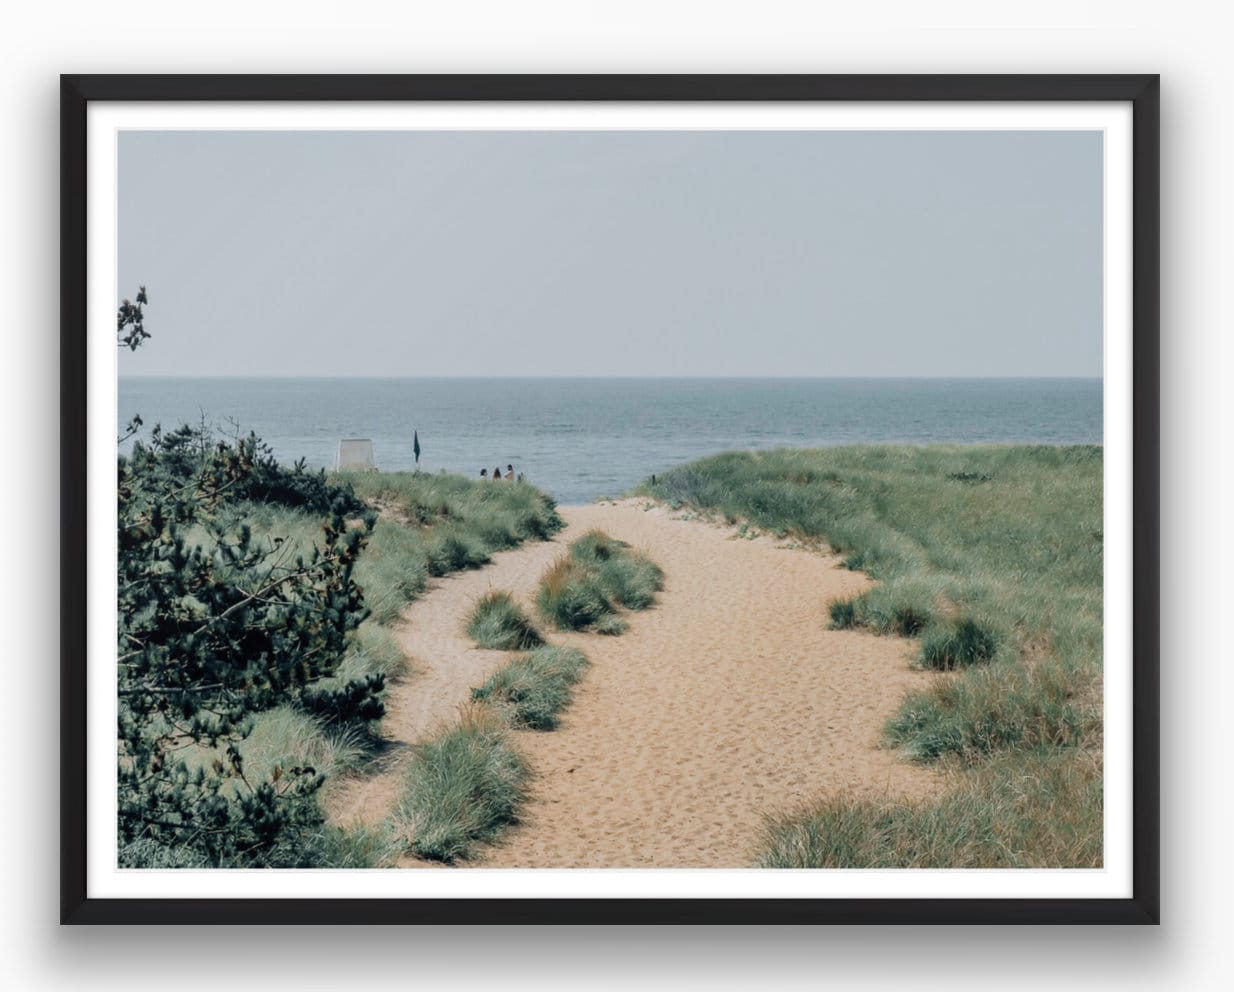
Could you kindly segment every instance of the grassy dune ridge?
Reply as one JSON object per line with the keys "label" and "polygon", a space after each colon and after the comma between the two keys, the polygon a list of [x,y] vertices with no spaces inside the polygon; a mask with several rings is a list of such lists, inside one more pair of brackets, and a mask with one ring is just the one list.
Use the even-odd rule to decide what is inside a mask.
{"label": "grassy dune ridge", "polygon": [[880,581],[879,587],[852,601],[820,604],[820,623],[919,638],[919,665],[954,671],[925,692],[909,695],[887,726],[886,741],[916,761],[944,762],[961,776],[953,793],[939,803],[909,810],[839,802],[772,820],[759,862],[767,865],[856,867],[921,864],[940,866],[1089,866],[1101,864],[1102,448],[1094,446],[922,447],[865,447],[724,454],[674,469],[638,491],[674,505],[687,505],[803,541],[824,540],[853,567]]}
{"label": "grassy dune ridge", "polygon": [[367,603],[380,623],[389,623],[424,590],[430,578],[486,565],[494,552],[513,548],[527,540],[547,540],[563,526],[552,499],[533,487],[522,483],[492,484],[445,473],[336,473],[330,480],[351,483],[358,497],[382,511],[369,544],[357,570],[357,581],[365,590]]}

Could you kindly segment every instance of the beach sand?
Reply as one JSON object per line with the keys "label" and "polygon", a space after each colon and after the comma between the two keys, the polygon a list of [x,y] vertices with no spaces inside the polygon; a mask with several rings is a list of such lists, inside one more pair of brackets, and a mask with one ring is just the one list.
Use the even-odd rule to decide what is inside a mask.
{"label": "beach sand", "polygon": [[870,587],[869,578],[843,568],[838,558],[763,536],[742,538],[734,527],[697,520],[638,499],[560,509],[568,527],[553,539],[502,553],[486,568],[445,578],[407,609],[398,635],[414,671],[390,690],[384,731],[396,744],[382,773],[337,783],[326,803],[333,822],[377,824],[391,813],[402,790],[405,749],[455,721],[470,692],[512,656],[476,648],[462,630],[474,600],[491,589],[509,590],[531,612],[542,571],[578,536],[596,527],[648,554],[665,572],[665,588],[649,610],[629,614],[630,630],[619,637],[546,631],[551,642],[579,647],[593,661],[555,732],[517,732],[512,736],[535,776],[522,822],[468,864],[479,867],[746,868],[752,863],[764,814],[789,809],[829,796],[922,798],[941,791],[940,776],[877,747],[881,729],[907,690],[925,688],[933,676],[909,668],[916,642],[859,632],[826,630],[826,603]]}

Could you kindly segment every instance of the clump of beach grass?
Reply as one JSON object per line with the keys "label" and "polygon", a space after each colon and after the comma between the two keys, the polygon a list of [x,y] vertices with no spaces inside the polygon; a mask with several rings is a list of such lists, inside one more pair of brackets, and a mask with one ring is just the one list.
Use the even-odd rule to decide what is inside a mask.
{"label": "clump of beach grass", "polygon": [[468,710],[458,725],[416,749],[408,768],[406,790],[393,816],[393,828],[407,850],[422,858],[450,863],[470,858],[478,844],[491,841],[515,821],[527,794],[528,771],[520,755],[511,747],[504,722],[492,711],[478,705]]}
{"label": "clump of beach grass", "polygon": [[835,629],[859,627],[872,630],[877,633],[908,637],[917,636],[940,621],[942,612],[939,602],[941,593],[935,584],[909,578],[898,578],[874,588],[854,598],[834,601],[829,605],[830,625]]}
{"label": "clump of beach grass", "polygon": [[521,655],[490,678],[484,685],[472,690],[472,698],[488,704],[505,717],[512,727],[548,731],[556,728],[558,713],[568,705],[571,699],[571,687],[578,682],[589,662],[579,650],[566,647],[543,646]]}
{"label": "clump of beach grass", "polygon": [[403,849],[399,840],[385,823],[374,827],[360,826],[342,828],[325,824],[309,842],[315,849],[314,864],[335,869],[356,869],[393,868]]}
{"label": "clump of beach grass", "polygon": [[590,629],[592,633],[607,636],[618,636],[625,633],[629,628],[628,622],[616,614],[609,614],[602,617],[593,624]]}
{"label": "clump of beach grass", "polygon": [[628,544],[614,539],[600,531],[594,529],[573,542],[567,554],[558,559],[546,572],[541,581],[537,601],[539,612],[545,620],[560,630],[592,630],[597,633],[616,634],[624,631],[627,625],[616,612],[618,607],[633,610],[647,609],[654,601],[655,594],[663,588],[663,573],[649,558],[631,550]]}
{"label": "clump of beach grass", "polygon": [[613,615],[613,607],[594,580],[593,573],[578,564],[568,555],[564,555],[550,566],[541,579],[536,605],[543,619],[560,630],[585,630],[603,618]]}
{"label": "clump of beach grass", "polygon": [[544,642],[540,633],[509,592],[501,591],[489,591],[477,601],[468,619],[467,630],[469,635],[480,647],[501,650],[524,650],[536,647]]}
{"label": "clump of beach grass", "polygon": [[924,668],[947,671],[987,662],[996,657],[1006,638],[995,622],[968,616],[949,615],[947,607],[939,602],[944,598],[937,584],[909,578],[897,577],[853,598],[835,600],[827,605],[831,629],[865,628],[879,634],[910,638],[921,637],[917,663]]}
{"label": "clump of beach grass", "polygon": [[965,618],[930,627],[922,639],[921,660],[926,667],[942,670],[951,670],[985,662],[994,657],[998,649],[999,637],[991,627],[969,618]]}

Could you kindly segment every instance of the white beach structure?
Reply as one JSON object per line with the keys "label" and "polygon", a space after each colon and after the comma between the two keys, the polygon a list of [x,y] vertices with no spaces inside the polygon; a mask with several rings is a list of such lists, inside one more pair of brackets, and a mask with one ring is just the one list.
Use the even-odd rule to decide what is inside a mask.
{"label": "white beach structure", "polygon": [[371,470],[375,468],[372,440],[360,438],[340,439],[337,446],[336,469],[362,469]]}

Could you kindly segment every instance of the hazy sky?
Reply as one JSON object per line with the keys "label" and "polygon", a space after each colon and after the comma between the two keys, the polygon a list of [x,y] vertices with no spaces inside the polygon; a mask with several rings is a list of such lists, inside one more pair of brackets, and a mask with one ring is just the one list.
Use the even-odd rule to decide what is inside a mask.
{"label": "hazy sky", "polygon": [[119,142],[119,298],[148,286],[147,328],[154,335],[136,354],[121,354],[120,374],[245,375],[1101,376],[1102,366],[1102,143],[1095,132],[127,132]]}

